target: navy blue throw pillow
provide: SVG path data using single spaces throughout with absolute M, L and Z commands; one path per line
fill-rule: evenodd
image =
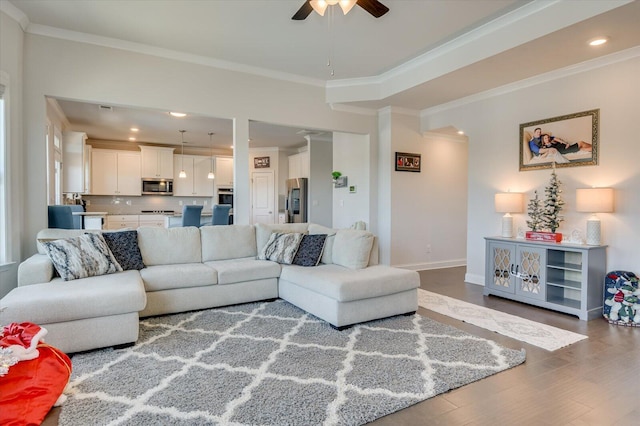
M 137 231 L 133 230 L 129 231 L 109 232 L 102 233 L 102 235 L 108 246 L 115 258 L 121 266 L 123 270 L 140 270 L 145 268 L 140 250 L 138 245 L 137 236 Z
M 304 235 L 301 241 L 297 252 L 292 263 L 292 264 L 302 266 L 317 266 L 321 259 L 327 236 L 326 234 L 314 234 L 312 235 Z

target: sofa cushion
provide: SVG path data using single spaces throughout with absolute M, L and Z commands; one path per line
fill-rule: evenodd
M 268 241 L 258 255 L 258 259 L 263 260 L 269 260 L 286 264 L 291 264 L 296 254 L 301 240 L 302 240 L 303 234 L 299 233 L 279 233 L 272 233 Z
M 103 233 L 102 235 L 113 255 L 124 271 L 125 270 L 139 270 L 145 267 L 138 244 L 138 236 L 137 231 L 131 230 L 130 231 L 108 232 Z
M 118 263 L 109 249 L 105 241 L 101 235 L 88 233 L 75 237 L 46 242 L 42 243 L 56 270 L 64 281 L 68 281 L 83 278 L 109 274 L 122 271 L 121 267 Z
M 154 227 L 140 227 L 138 230 L 138 242 L 144 262 L 146 266 L 192 263 L 198 263 L 202 261 L 201 252 L 200 228 L 194 227 L 158 228 Z
M 204 226 L 200 228 L 202 251 L 202 262 L 219 260 L 232 259 L 257 256 L 256 246 L 255 229 L 252 225 L 231 225 L 227 226 Z
M 0 324 L 6 324 L 10 322 L 23 322 L 27 321 L 42 325 L 136 312 L 143 310 L 147 302 L 143 284 L 138 271 L 125 271 L 119 273 L 69 281 L 64 281 L 59 277 L 48 283 L 44 283 L 15 288 L 0 300 Z
M 265 224 L 259 223 L 255 225 L 256 235 L 256 243 L 257 253 L 259 253 L 268 241 L 272 233 L 276 232 L 281 233 L 307 233 L 309 224 L 305 223 L 270 224 Z
M 294 265 L 283 265 L 280 278 L 304 288 L 326 296 L 341 302 L 345 302 L 393 294 L 417 288 L 421 285 L 418 272 L 381 265 L 373 266 L 364 269 L 354 270 L 337 265 L 321 265 L 314 268 L 307 268 Z
M 150 292 L 180 288 L 199 287 L 217 284 L 217 271 L 201 263 L 188 263 L 186 264 L 160 265 L 151 266 L 141 270 L 140 274 L 144 282 L 145 291 Z
M 297 251 L 292 263 L 296 265 L 310 267 L 317 266 L 321 259 L 324 249 L 327 237 L 327 234 L 317 234 L 315 235 L 303 235 L 302 240 L 301 240 Z
M 374 237 L 373 234 L 367 231 L 346 229 L 344 230 L 339 230 L 336 234 L 333 247 L 332 258 L 333 263 L 352 269 L 360 269 L 364 268 L 368 265 Z
M 329 264 L 333 263 L 332 258 L 333 248 L 335 237 L 337 230 L 319 225 L 310 223 L 308 229 L 310 234 L 326 234 L 327 238 L 325 243 L 324 250 L 322 255 L 321 262 L 325 264 Z
M 280 274 L 281 268 L 279 264 L 270 261 L 258 260 L 252 257 L 248 258 L 222 260 L 205 262 L 205 265 L 216 270 L 218 278 L 218 284 L 222 285 L 272 278 L 278 278 Z

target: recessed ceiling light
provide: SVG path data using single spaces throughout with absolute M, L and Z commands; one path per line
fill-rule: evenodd
M 130 142 L 131 141 L 135 141 L 137 139 L 134 137 L 129 137 Z
M 129 129 L 131 130 L 130 131 L 134 132 L 138 132 L 139 130 L 139 128 L 133 127 Z
M 464 135 L 464 131 L 460 130 L 456 132 L 460 135 Z
M 233 149 L 234 149 L 234 145 L 231 145 L 230 148 Z
M 592 46 L 599 46 L 608 42 L 608 37 L 599 37 L 589 41 L 589 45 Z
M 170 116 L 171 114 L 172 116 L 182 118 L 180 117 L 185 117 L 186 115 L 185 113 L 175 112 L 170 112 Z

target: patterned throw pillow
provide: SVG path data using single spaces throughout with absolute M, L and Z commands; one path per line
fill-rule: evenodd
M 317 266 L 322 258 L 323 253 L 327 236 L 326 234 L 316 234 L 314 235 L 304 235 L 301 241 L 297 252 L 292 263 L 295 265 L 310 267 L 308 266 Z
M 103 237 L 99 234 L 91 234 L 87 233 L 77 237 L 57 240 L 49 242 L 42 243 L 56 270 L 65 281 L 113 273 L 123 270 L 110 251 Z
M 302 240 L 303 234 L 299 233 L 272 233 L 267 243 L 260 252 L 257 259 L 265 260 L 269 260 L 284 264 L 291 264 L 297 251 L 301 240 Z
M 138 247 L 137 231 L 133 230 L 128 231 L 110 232 L 106 232 L 102 234 L 103 237 L 116 260 L 119 263 L 123 270 L 141 270 L 145 267 L 139 246 Z

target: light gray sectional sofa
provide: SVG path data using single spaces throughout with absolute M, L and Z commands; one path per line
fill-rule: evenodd
M 137 231 L 137 242 L 146 268 L 66 281 L 54 276 L 54 266 L 39 243 L 39 253 L 21 263 L 18 273 L 18 286 L 0 300 L 0 325 L 15 322 L 34 322 L 48 329 L 47 342 L 69 353 L 135 342 L 138 336 L 138 318 L 277 298 L 281 298 L 326 321 L 337 328 L 384 317 L 415 312 L 417 308 L 418 272 L 378 265 L 376 241 L 373 235 L 365 231 L 329 229 L 318 225 L 305 223 L 277 225 L 240 225 L 170 228 L 139 227 Z M 305 267 L 258 259 L 260 252 L 274 232 L 284 233 L 327 234 L 321 263 L 317 266 Z M 38 234 L 39 242 L 79 236 L 86 231 L 47 229 Z

